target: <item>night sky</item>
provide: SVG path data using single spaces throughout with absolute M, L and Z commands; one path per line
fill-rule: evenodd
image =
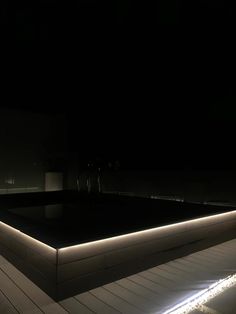
M 18 4 L 4 0 L 1 4 L 1 22 L 3 31 L 2 44 L 6 55 L 2 60 L 5 67 L 2 89 L 5 95 L 0 105 L 36 112 L 42 112 L 50 115 L 61 114 L 65 116 L 69 129 L 68 150 L 79 152 L 82 158 L 118 159 L 128 168 L 142 169 L 169 168 L 229 168 L 235 169 L 235 156 L 234 152 L 236 113 L 234 84 L 231 77 L 233 73 L 233 53 L 235 22 L 235 7 L 225 1 L 161 1 L 151 3 L 143 1 L 113 1 L 99 2 L 94 0 L 65 2 L 59 1 L 22 1 Z

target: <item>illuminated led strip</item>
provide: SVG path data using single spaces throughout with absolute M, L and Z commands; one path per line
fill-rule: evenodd
M 104 242 L 115 241 L 113 240 L 123 239 L 135 236 L 148 234 L 156 231 L 170 228 L 177 227 L 182 225 L 191 223 L 196 222 L 200 222 L 205 220 L 214 218 L 219 217 L 230 216 L 236 214 L 236 210 L 228 212 L 200 218 L 189 220 L 182 222 L 172 224 L 153 228 L 135 232 L 121 235 L 108 238 L 89 242 L 84 243 L 61 248 L 57 251 L 64 251 L 77 248 L 86 246 L 99 244 Z
M 192 312 L 190 311 L 196 310 L 209 301 L 214 298 L 218 295 L 222 293 L 226 290 L 236 285 L 236 274 L 227 277 L 218 281 L 211 285 L 206 289 L 203 290 L 182 302 L 178 304 L 172 308 L 164 312 L 163 314 L 187 314 Z
M 182 222 L 177 223 L 153 228 L 135 232 L 121 235 L 108 238 L 79 244 L 65 247 L 58 249 L 56 249 L 22 232 L 22 231 L 0 221 L 0 225 L 2 225 L 10 229 L 10 230 L 19 232 L 24 236 L 32 241 L 32 240 L 39 244 L 44 246 L 54 251 L 63 251 L 91 245 L 94 245 L 106 242 L 133 237 L 135 236 L 148 234 L 153 232 L 165 229 L 177 227 L 182 225 L 196 222 L 200 222 L 205 220 L 214 218 L 219 217 L 230 216 L 236 214 L 236 210 L 228 212 L 200 218 L 189 220 Z
M 21 230 L 15 228 L 10 226 L 9 225 L 4 223 L 0 221 L 0 226 L 2 225 L 4 228 L 9 229 L 10 232 L 12 233 L 16 233 L 18 232 L 26 238 L 32 242 L 37 243 L 37 244 L 42 246 L 54 252 L 56 252 L 56 249 L 46 244 L 45 243 L 38 240 L 22 232 L 21 231 Z

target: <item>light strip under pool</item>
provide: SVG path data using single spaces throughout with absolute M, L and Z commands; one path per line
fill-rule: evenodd
M 164 312 L 163 314 L 186 314 L 190 313 L 195 310 L 199 309 L 206 303 L 217 296 L 222 293 L 226 290 L 236 285 L 236 273 L 218 281 L 211 285 L 206 289 L 203 290 L 182 302 L 178 304 L 172 308 Z

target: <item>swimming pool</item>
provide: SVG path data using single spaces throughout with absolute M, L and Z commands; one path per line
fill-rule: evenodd
M 138 269 L 165 261 L 234 236 L 236 221 L 236 212 L 230 208 L 154 200 L 113 196 L 92 196 L 90 197 L 82 197 L 72 202 L 48 204 L 40 204 L 8 209 L 0 211 L 0 243 L 3 254 L 22 270 L 41 287 L 57 299 L 73 292 L 83 291 Z

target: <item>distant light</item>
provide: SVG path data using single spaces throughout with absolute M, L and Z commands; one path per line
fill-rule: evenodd
M 211 285 L 206 289 L 203 290 L 182 302 L 178 304 L 172 308 L 164 312 L 163 314 L 186 314 L 190 313 L 194 310 L 196 310 L 215 297 L 231 287 L 235 286 L 236 284 L 236 274 L 227 277 L 218 281 Z
M 15 185 L 15 178 L 13 177 L 9 177 L 5 179 L 5 183 L 13 185 L 14 183 Z

